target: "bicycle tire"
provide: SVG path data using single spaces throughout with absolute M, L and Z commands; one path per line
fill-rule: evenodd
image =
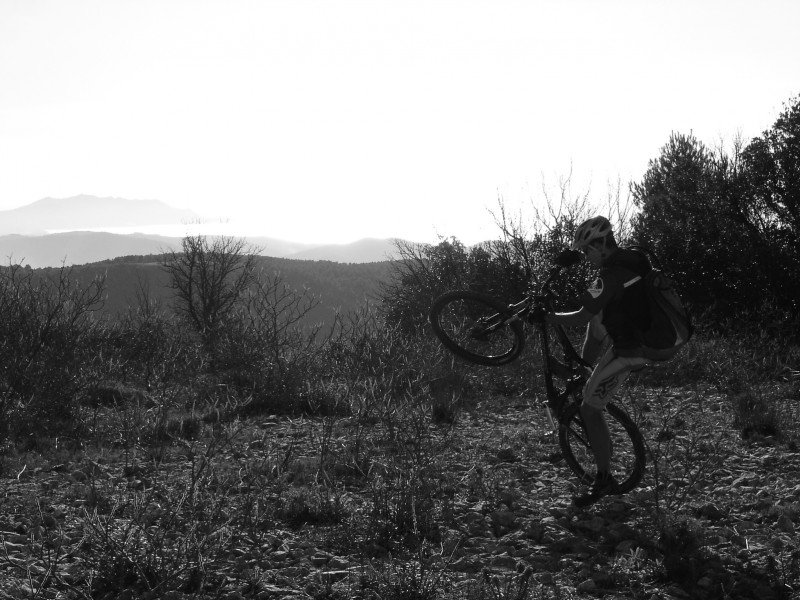
M 638 428 L 623 409 L 609 403 L 606 408 L 606 419 L 611 433 L 613 446 L 612 461 L 612 472 L 617 480 L 620 493 L 626 493 L 632 490 L 640 483 L 646 469 L 646 456 L 644 440 Z M 596 470 L 596 463 L 583 426 L 579 406 L 575 404 L 568 408 L 560 422 L 559 431 L 559 442 L 564 459 L 582 483 L 589 484 L 593 482 Z
M 505 322 L 510 315 L 507 305 L 492 296 L 468 290 L 461 290 L 446 293 L 436 299 L 431 308 L 429 317 L 434 333 L 445 347 L 461 358 L 474 363 L 489 366 L 498 366 L 510 363 L 520 355 L 525 346 L 525 336 L 523 324 L 520 320 Z

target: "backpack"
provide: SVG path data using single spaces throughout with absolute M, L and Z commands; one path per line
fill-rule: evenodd
M 651 318 L 649 325 L 638 333 L 644 350 L 645 357 L 655 361 L 667 360 L 673 357 L 683 345 L 687 343 L 692 336 L 694 331 L 690 316 L 677 291 L 674 280 L 664 273 L 658 260 L 649 249 L 639 246 L 630 247 L 645 252 L 655 264 L 645 276 L 637 276 L 624 284 L 626 288 L 642 280 Z

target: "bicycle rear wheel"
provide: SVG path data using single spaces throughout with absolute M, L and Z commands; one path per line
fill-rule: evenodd
M 642 479 L 646 464 L 645 446 L 641 433 L 627 414 L 621 408 L 608 403 L 605 414 L 612 440 L 612 472 L 618 482 L 620 493 L 626 493 L 635 488 Z M 596 462 L 587 437 L 578 405 L 571 405 L 560 422 L 559 433 L 559 443 L 566 462 L 582 483 L 592 484 L 596 471 Z
M 444 293 L 433 303 L 430 313 L 430 321 L 434 332 L 442 343 L 457 356 L 474 363 L 491 366 L 497 366 L 509 363 L 518 357 L 524 348 L 525 336 L 522 322 L 517 319 L 509 321 L 510 313 L 506 305 L 491 296 L 467 290 Z

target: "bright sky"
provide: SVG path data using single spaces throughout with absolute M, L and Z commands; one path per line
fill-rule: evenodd
M 771 126 L 785 103 L 800 92 L 800 3 L 796 0 L 525 0 L 521 1 L 365 0 L 0 0 L 0 211 L 43 199 L 81 194 L 156 199 L 212 217 L 226 216 L 241 235 L 267 235 L 296 241 L 346 242 L 365 237 L 399 237 L 434 242 L 438 233 L 470 243 L 497 234 L 490 212 L 501 195 L 511 207 L 540 200 L 542 182 L 551 187 L 572 171 L 578 189 L 603 199 L 611 181 L 639 180 L 672 131 L 694 134 L 707 145 L 742 134 L 748 140 Z

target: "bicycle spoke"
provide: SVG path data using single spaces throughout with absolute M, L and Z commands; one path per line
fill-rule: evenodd
M 512 352 L 517 344 L 516 334 L 508 324 L 502 323 L 502 318 L 493 307 L 467 297 L 449 302 L 438 314 L 438 324 L 445 335 L 465 351 L 472 354 L 488 358 L 504 356 Z
M 590 444 L 583 428 L 583 424 L 578 422 L 577 419 L 572 421 L 568 427 L 569 432 L 568 434 L 575 445 L 584 447 L 589 450 Z
M 645 462 L 644 448 L 640 433 L 624 412 L 610 404 L 605 415 L 611 437 L 611 469 L 624 491 L 630 491 L 639 481 L 643 473 Z M 559 438 L 566 461 L 582 482 L 587 483 L 592 481 L 596 472 L 596 461 L 584 429 L 577 406 L 567 415 L 567 421 L 561 425 Z

